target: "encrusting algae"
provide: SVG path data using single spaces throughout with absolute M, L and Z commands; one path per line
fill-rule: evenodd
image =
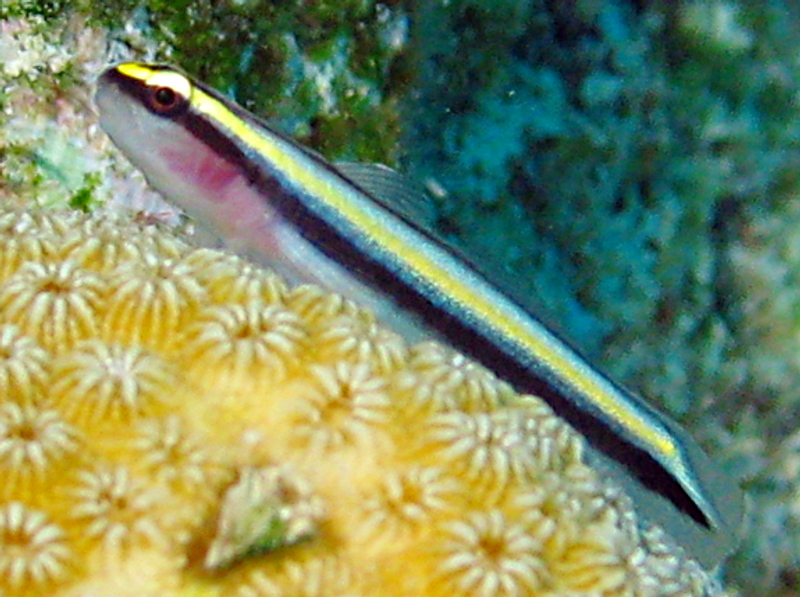
M 467 597 L 707 595 L 715 592 L 706 574 L 656 529 L 640 530 L 628 500 L 583 462 L 583 440 L 536 398 L 518 395 L 483 368 L 433 342 L 409 346 L 350 301 L 309 286 L 290 288 L 272 274 L 226 253 L 194 248 L 154 225 L 142 226 L 121 218 L 62 213 L 1 211 L 0 220 L 0 586 L 1 596 L 274 597 L 463 596 Z

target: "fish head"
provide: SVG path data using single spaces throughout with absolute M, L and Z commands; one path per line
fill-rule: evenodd
M 232 193 L 226 192 L 234 183 L 241 180 L 242 172 L 233 161 L 219 154 L 220 143 L 210 143 L 205 131 L 197 131 L 198 120 L 193 112 L 193 101 L 197 88 L 195 83 L 179 70 L 166 66 L 135 63 L 125 63 L 106 69 L 97 80 L 95 101 L 99 111 L 101 127 L 134 166 L 142 172 L 150 185 L 172 203 L 183 209 L 203 225 L 211 230 L 231 216 L 223 210 L 242 212 L 237 206 L 223 205 Z

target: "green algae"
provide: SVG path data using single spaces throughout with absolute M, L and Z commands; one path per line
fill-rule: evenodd
M 178 65 L 213 88 L 223 91 L 249 110 L 278 124 L 287 132 L 303 139 L 328 155 L 391 163 L 397 160 L 398 114 L 394 107 L 386 105 L 388 79 L 395 60 L 401 57 L 404 44 L 405 13 L 401 9 L 366 0 L 302 3 L 247 1 L 232 3 L 153 0 L 134 6 L 127 2 L 108 2 L 97 8 L 90 4 L 95 19 L 112 31 L 119 30 L 120 14 L 127 14 L 159 45 L 155 55 L 148 58 Z

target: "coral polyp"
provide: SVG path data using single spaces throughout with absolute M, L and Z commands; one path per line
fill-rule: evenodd
M 322 455 L 348 447 L 373 445 L 377 449 L 381 425 L 385 422 L 388 415 L 389 400 L 386 391 L 386 382 L 382 377 L 374 375 L 367 365 L 341 363 L 334 367 L 313 366 L 310 370 L 312 383 L 299 391 L 296 403 L 289 407 L 291 414 L 288 420 L 292 428 L 292 440 L 310 452 Z
M 18 214 L 5 213 L 0 221 L 0 231 L 5 241 L 5 248 L 0 259 L 0 279 L 5 279 L 27 262 L 36 261 L 41 262 L 58 250 L 53 246 L 50 235 L 39 233 L 40 224 L 33 216 L 22 217 Z
M 98 306 L 106 285 L 104 281 L 94 273 L 82 268 L 71 261 L 51 263 L 31 261 L 26 263 L 7 279 L 0 290 L 0 305 L 5 321 L 15 323 L 21 330 L 35 339 L 44 347 L 53 350 L 62 350 L 70 347 L 81 340 L 95 336 L 99 330 L 99 319 Z
M 3 480 L 0 495 L 14 494 L 19 495 L 22 491 L 21 483 L 39 480 L 40 484 L 50 473 L 51 481 L 53 476 L 51 469 L 56 466 L 77 448 L 75 429 L 63 420 L 58 412 L 30 404 L 20 405 L 10 402 L 0 407 L 0 474 Z
M 453 507 L 457 497 L 465 490 L 463 484 L 440 468 L 415 466 L 405 470 L 397 470 L 383 477 L 376 488 L 363 496 L 360 510 L 363 517 L 362 531 L 373 541 L 381 539 L 397 545 L 400 541 L 414 538 L 421 529 L 432 523 L 434 519 Z
M 33 400 L 43 388 L 46 367 L 49 362 L 49 354 L 30 336 L 22 334 L 17 326 L 10 324 L 0 324 L 0 385 L 9 398 Z
M 82 472 L 76 485 L 71 492 L 74 506 L 69 514 L 83 525 L 86 536 L 99 540 L 109 557 L 118 561 L 123 554 L 123 549 L 136 545 L 148 546 L 154 543 L 166 545 L 170 542 L 162 521 L 156 517 L 157 507 L 164 493 L 147 483 L 142 479 L 134 477 L 128 469 L 123 466 L 113 467 L 97 467 Z
M 289 292 L 283 281 L 271 272 L 258 268 L 236 256 L 217 251 L 200 249 L 189 254 L 184 262 L 192 267 L 197 278 L 207 290 L 212 301 L 220 304 L 262 302 L 270 304 L 278 303 Z
M 229 383 L 244 379 L 259 380 L 263 383 L 277 383 L 286 377 L 288 369 L 297 363 L 306 335 L 299 318 L 295 313 L 277 305 L 265 305 L 259 302 L 249 302 L 245 304 L 231 304 L 209 308 L 198 315 L 192 325 L 188 326 L 184 336 L 186 348 L 181 355 L 199 377 L 210 371 L 216 380 L 208 383 Z M 220 379 L 221 372 L 228 372 L 224 379 Z
M 483 410 L 499 405 L 511 392 L 510 388 L 496 379 L 493 375 L 480 365 L 460 354 L 451 351 L 436 343 L 426 342 L 413 347 L 410 359 L 411 368 L 419 372 L 424 383 L 442 389 L 456 401 L 461 410 Z
M 205 290 L 191 274 L 191 266 L 172 259 L 158 259 L 147 252 L 138 262 L 122 262 L 110 275 L 110 294 L 106 308 L 108 321 L 106 333 L 109 340 L 135 344 L 165 346 L 179 334 L 193 312 L 206 298 Z
M 356 318 L 348 314 L 338 315 L 327 319 L 325 325 L 315 337 L 315 346 L 324 360 L 337 359 L 371 363 L 381 372 L 390 372 L 407 359 L 407 348 L 399 336 L 380 326 L 369 313 L 360 313 Z
M 169 399 L 169 389 L 175 386 L 176 375 L 170 364 L 146 350 L 137 346 L 131 347 L 94 340 L 84 342 L 71 351 L 67 351 L 53 362 L 55 380 L 51 388 L 50 397 L 70 419 L 77 422 L 84 421 L 97 423 L 106 419 L 130 421 L 143 415 L 156 413 L 163 402 Z
M 505 514 L 497 509 L 486 512 L 473 513 L 447 526 L 442 546 L 443 556 L 436 571 L 449 589 L 449 594 L 458 594 L 479 597 L 504 595 L 508 596 L 530 594 L 542 587 L 548 579 L 548 571 L 541 557 L 542 539 L 529 532 L 522 522 L 509 520 Z
M 187 597 L 377 596 L 476 597 L 713 595 L 707 575 L 662 533 L 638 521 L 628 499 L 584 462 L 584 442 L 537 397 L 519 396 L 488 371 L 433 341 L 410 347 L 354 302 L 312 286 L 290 287 L 274 274 L 223 252 L 195 248 L 155 226 L 93 215 L 0 211 L 0 596 L 9 597 L 120 595 Z
M 142 420 L 135 430 L 135 435 L 130 444 L 139 462 L 153 478 L 189 491 L 206 493 L 224 473 L 222 466 L 214 460 L 207 447 L 201 444 L 199 438 L 191 435 L 180 417 L 173 415 L 165 418 L 149 418 Z
M 26 590 L 31 592 L 52 589 L 52 583 L 65 575 L 70 559 L 75 555 L 67 542 L 64 530 L 50 521 L 44 512 L 31 509 L 19 502 L 11 501 L 0 508 L 0 576 L 3 580 L 4 589 L 10 591 Z
M 543 436 L 537 432 L 535 421 L 525 409 L 509 408 L 489 413 L 475 413 L 454 412 L 439 414 L 430 418 L 429 425 L 423 432 L 422 439 L 425 452 L 436 454 L 441 461 L 472 480 L 475 488 L 482 487 L 491 491 L 502 492 L 510 485 L 536 477 L 544 471 L 565 468 L 570 461 L 568 452 L 554 442 L 554 438 L 549 435 Z M 558 454 L 559 463 L 551 463 L 553 454 Z M 554 436 L 558 429 L 551 429 Z

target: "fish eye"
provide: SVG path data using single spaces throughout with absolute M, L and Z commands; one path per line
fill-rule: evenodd
M 191 82 L 182 74 L 172 70 L 156 70 L 142 82 L 142 91 L 141 99 L 148 109 L 154 114 L 166 117 L 175 117 L 189 106 L 192 89 Z
M 153 96 L 156 101 L 160 106 L 168 108 L 174 106 L 175 102 L 177 101 L 177 97 L 175 93 L 172 89 L 165 87 L 160 87 L 154 92 Z
M 186 98 L 170 87 L 164 86 L 158 86 L 150 89 L 147 99 L 149 108 L 155 113 L 165 115 L 170 115 L 185 104 Z

